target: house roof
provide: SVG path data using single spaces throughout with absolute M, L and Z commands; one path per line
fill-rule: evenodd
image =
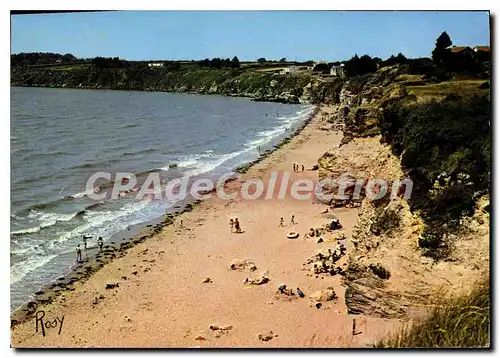
M 491 52 L 490 51 L 490 47 L 488 46 L 476 46 L 475 45 L 474 50 L 479 51 Z
M 451 48 L 451 52 L 456 53 L 460 52 L 468 48 L 471 50 L 473 50 L 468 46 L 454 46 Z

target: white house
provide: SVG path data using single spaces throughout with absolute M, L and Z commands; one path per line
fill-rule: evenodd
M 341 65 L 333 65 L 330 71 L 330 74 L 331 76 L 342 77 L 344 76 L 344 64 L 339 64 Z
M 290 67 L 286 67 L 281 70 L 280 74 L 291 74 L 295 73 L 299 71 L 299 67 L 297 66 L 288 66 Z
M 148 66 L 151 68 L 152 67 L 163 67 L 164 65 L 164 63 L 162 62 L 151 62 L 149 64 L 148 62 Z

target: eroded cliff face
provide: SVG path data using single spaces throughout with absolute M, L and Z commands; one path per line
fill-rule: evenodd
M 464 218 L 460 230 L 448 233 L 452 248 L 446 259 L 438 260 L 423 256 L 419 243 L 425 224 L 419 212 L 412 212 L 409 202 L 404 196 L 405 186 L 398 184 L 409 177 L 402 167 L 400 157 L 394 155 L 391 146 L 382 143 L 377 116 L 390 101 L 416 101 L 415 96 L 408 95 L 402 78 L 405 74 L 405 68 L 391 67 L 365 77 L 361 83 L 347 83 L 339 93 L 339 101 L 328 121 L 344 129 L 344 138 L 340 146 L 324 154 L 318 161 L 320 178 L 342 179 L 336 184 L 328 187 L 334 194 L 338 193 L 339 187 L 343 187 L 348 199 L 334 199 L 327 202 L 332 208 L 345 207 L 358 208 L 358 219 L 348 246 L 349 264 L 345 277 L 346 293 L 346 303 L 350 312 L 354 314 L 364 314 L 386 318 L 407 317 L 425 312 L 436 296 L 442 297 L 444 293 L 467 290 L 470 285 L 488 272 L 489 260 L 489 195 L 484 195 L 477 201 L 473 217 Z M 374 200 L 368 199 L 365 194 L 366 184 L 372 179 L 384 179 L 387 183 L 387 193 L 382 199 Z M 357 182 L 362 184 L 358 199 L 353 198 Z

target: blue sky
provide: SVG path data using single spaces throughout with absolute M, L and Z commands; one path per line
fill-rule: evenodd
M 196 59 L 237 56 L 242 60 L 254 60 L 260 57 L 275 59 L 285 57 L 290 60 L 325 60 L 329 61 L 346 60 L 356 53 L 360 55 L 367 54 L 385 59 L 391 55 L 401 52 L 410 57 L 428 57 L 434 47 L 435 40 L 442 31 L 447 31 L 455 45 L 488 45 L 490 41 L 488 12 L 448 12 L 340 11 L 120 11 L 110 12 L 11 16 L 11 53 L 28 52 L 44 52 L 71 53 L 77 57 L 114 56 L 130 60 L 169 59 Z

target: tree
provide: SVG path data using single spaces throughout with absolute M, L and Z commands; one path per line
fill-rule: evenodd
M 377 60 L 373 59 L 368 55 L 364 55 L 360 57 L 356 54 L 350 60 L 345 63 L 345 71 L 348 77 L 351 77 L 368 73 L 374 73 L 377 69 Z
M 314 66 L 313 71 L 314 72 L 329 73 L 332 66 L 326 63 L 319 63 Z
M 231 67 L 234 68 L 239 68 L 240 66 L 240 62 L 238 58 L 239 57 L 234 56 L 232 60 L 231 61 Z
M 259 64 L 263 64 L 267 62 L 267 61 L 266 59 L 262 57 L 262 58 L 257 59 L 257 61 Z
M 436 40 L 435 48 L 432 52 L 432 58 L 437 67 L 444 70 L 448 68 L 451 61 L 451 51 L 448 47 L 452 46 L 452 42 L 449 36 L 446 32 L 443 32 Z
M 436 46 L 434 47 L 441 49 L 445 49 L 453 45 L 451 39 L 445 30 L 437 39 L 436 42 Z
M 386 60 L 382 62 L 382 66 L 392 66 L 396 64 L 404 64 L 408 63 L 408 59 L 401 53 L 397 53 L 399 54 L 397 56 L 391 55 L 391 57 Z
M 286 63 L 287 59 L 285 57 L 283 58 L 282 58 L 278 61 L 281 63 Z

